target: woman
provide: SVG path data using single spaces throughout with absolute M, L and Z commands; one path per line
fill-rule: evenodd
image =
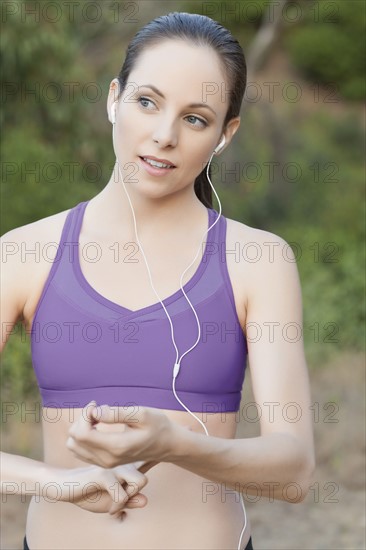
M 240 496 L 246 493 L 296 502 L 307 495 L 314 463 L 308 378 L 302 339 L 288 335 L 288 326 L 302 328 L 301 294 L 296 266 L 287 243 L 277 236 L 224 217 L 213 208 L 207 163 L 230 143 L 240 124 L 239 112 L 245 88 L 246 67 L 241 47 L 226 29 L 205 16 L 173 12 L 150 22 L 131 40 L 120 76 L 111 83 L 107 107 L 112 126 L 116 162 L 110 181 L 98 195 L 68 210 L 11 231 L 3 237 L 3 242 L 59 243 L 53 262 L 23 263 L 15 255 L 3 265 L 2 321 L 10 324 L 21 318 L 31 334 L 32 358 L 40 389 L 43 408 L 44 462 L 2 453 L 2 492 L 11 493 L 33 492 L 27 519 L 25 547 L 32 549 L 247 549 L 252 548 L 250 528 Z M 261 414 L 261 436 L 235 440 L 247 353 L 250 361 L 255 399 Z M 243 254 L 248 244 L 255 244 L 262 254 L 256 263 Z

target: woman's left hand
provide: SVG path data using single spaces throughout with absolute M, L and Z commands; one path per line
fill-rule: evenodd
M 76 457 L 86 462 L 108 468 L 140 461 L 157 463 L 163 461 L 167 461 L 172 449 L 175 431 L 179 425 L 174 424 L 164 413 L 147 407 L 111 407 L 107 405 L 97 406 L 95 402 L 91 402 L 83 409 L 79 419 L 74 422 L 69 431 L 69 437 L 66 443 L 68 449 L 72 451 Z M 109 424 L 107 431 L 103 430 L 103 424 Z

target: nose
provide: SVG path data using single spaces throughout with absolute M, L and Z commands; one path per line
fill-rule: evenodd
M 176 147 L 178 141 L 178 137 L 174 122 L 174 121 L 165 117 L 164 120 L 160 119 L 158 123 L 153 132 L 152 137 L 153 141 L 158 144 L 160 148 Z

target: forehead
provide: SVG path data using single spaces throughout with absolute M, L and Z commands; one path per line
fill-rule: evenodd
M 148 83 L 154 85 L 167 97 L 171 95 L 177 98 L 184 98 L 187 103 L 199 101 L 217 106 L 222 103 L 223 95 L 222 90 L 229 87 L 217 53 L 210 46 L 194 45 L 182 40 L 166 40 L 158 44 L 148 47 L 141 52 L 128 78 L 129 82 L 134 82 L 139 85 Z

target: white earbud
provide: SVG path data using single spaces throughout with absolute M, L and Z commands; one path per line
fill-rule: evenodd
M 116 115 L 117 101 L 118 100 L 114 101 L 111 107 L 110 115 L 111 123 L 114 124 L 115 124 L 116 120 Z
M 223 147 L 225 145 L 226 139 L 224 135 L 222 139 L 220 142 L 214 150 L 214 153 L 218 153 Z

